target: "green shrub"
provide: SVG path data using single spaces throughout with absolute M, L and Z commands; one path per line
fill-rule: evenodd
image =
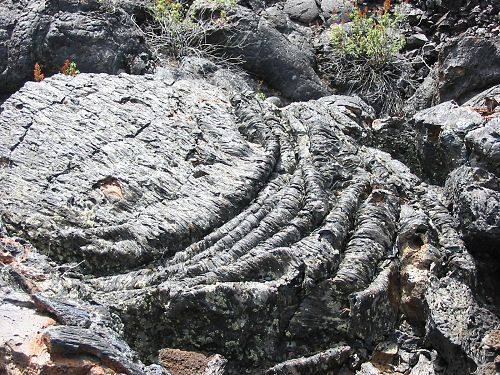
M 396 114 L 401 110 L 405 96 L 412 90 L 414 84 L 411 78 L 412 67 L 409 61 L 399 53 L 405 44 L 405 38 L 403 32 L 405 17 L 396 10 L 391 10 L 391 3 L 387 0 L 383 9 L 370 12 L 357 8 L 349 15 L 349 22 L 343 22 L 332 26 L 330 30 L 330 44 L 331 50 L 324 54 L 320 60 L 320 70 L 326 79 L 331 80 L 332 84 L 346 94 L 354 94 L 359 96 L 375 108 L 379 113 L 388 114 Z
M 150 9 L 152 14 L 157 22 L 161 22 L 167 19 L 174 23 L 182 24 L 185 20 L 186 11 L 185 6 L 181 3 L 177 1 L 161 0 L 157 0 L 154 4 Z
M 381 15 L 376 13 L 371 15 L 356 8 L 350 15 L 351 22 L 344 24 L 336 24 L 331 27 L 331 43 L 339 52 L 347 57 L 351 57 L 359 59 L 365 59 L 372 64 L 377 65 L 382 65 L 396 57 L 405 44 L 405 39 L 401 31 L 401 26 L 405 17 L 395 12 L 384 11 Z
M 266 100 L 266 94 L 261 91 L 260 91 L 255 94 L 255 96 L 256 98 L 262 101 Z

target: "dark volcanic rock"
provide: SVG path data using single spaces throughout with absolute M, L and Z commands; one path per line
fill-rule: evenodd
M 346 346 L 342 346 L 340 347 L 336 347 L 309 357 L 289 360 L 279 364 L 267 370 L 265 374 L 267 375 L 290 374 L 307 374 L 330 373 L 336 373 L 348 359 L 352 351 L 350 347 Z
M 442 361 L 448 370 L 491 367 L 500 350 L 493 341 L 500 322 L 476 296 L 476 269 L 439 189 L 421 182 L 405 165 L 379 150 L 362 145 L 373 119 L 373 109 L 355 97 L 331 96 L 278 108 L 232 90 L 229 84 L 222 89 L 201 79 L 166 72 L 161 76 L 146 76 L 81 74 L 74 78 L 57 75 L 37 84 L 29 83 L 4 103 L 0 115 L 0 213 L 3 225 L 0 269 L 4 286 L 25 292 L 21 305 L 35 304 L 58 324 L 43 331 L 49 353 L 78 356 L 93 355 L 103 364 L 132 374 L 159 371 L 155 366 L 146 368 L 136 357 L 157 362 L 159 349 L 173 348 L 227 357 L 227 374 L 320 373 L 324 371 L 368 371 L 376 365 L 412 369 L 429 346 L 437 351 L 431 361 Z M 48 256 L 42 256 L 35 248 L 23 252 L 19 240 L 6 234 L 25 236 Z M 0 352 L 3 362 L 9 353 Z
M 468 155 L 464 139 L 467 134 L 473 130 L 477 129 L 487 121 L 478 113 L 471 108 L 459 107 L 456 103 L 449 101 L 419 112 L 414 116 L 411 125 L 415 127 L 417 134 L 417 150 L 420 156 L 423 173 L 434 183 L 443 184 L 451 171 L 465 163 L 467 161 Z
M 74 60 L 82 72 L 104 72 L 114 74 L 122 70 L 133 73 L 143 73 L 147 67 L 149 55 L 141 37 L 128 14 L 117 8 L 109 8 L 97 0 L 82 1 L 74 0 L 52 1 L 43 2 L 31 0 L 16 1 L 9 0 L 0 2 L 0 94 L 9 93 L 17 89 L 26 81 L 33 79 L 33 71 L 35 63 L 39 63 L 47 76 L 57 72 L 66 59 Z
M 483 127 L 472 131 L 468 133 L 465 139 L 468 147 L 471 151 L 471 162 L 475 165 L 483 165 L 487 168 L 492 170 L 495 174 L 500 175 L 500 142 L 499 138 L 500 134 L 500 116 L 498 116 Z
M 319 14 L 319 10 L 315 0 L 287 0 L 284 6 L 284 10 L 291 18 L 299 21 L 305 23 L 309 23 L 313 21 L 318 18 Z
M 489 311 L 478 306 L 469 288 L 456 280 L 445 277 L 438 282 L 434 280 L 428 290 L 426 298 L 430 312 L 430 318 L 427 324 L 427 338 L 449 362 L 447 373 L 454 374 L 464 374 L 473 373 L 481 362 L 493 362 L 496 355 L 491 349 L 482 342 L 488 335 L 486 327 L 494 327 L 499 330 L 498 318 Z M 448 319 L 451 310 L 453 319 Z M 476 339 L 482 337 L 480 342 Z M 467 353 L 464 357 L 461 353 Z
M 104 75 L 79 75 L 75 78 L 59 76 L 37 83 L 29 83 L 3 106 L 2 119 L 1 138 L 6 141 L 0 147 L 0 152 L 10 171 L 1 188 L 2 204 L 10 213 L 3 217 L 6 226 L 31 239 L 33 243 L 65 258 L 72 256 L 100 269 L 123 267 L 129 268 L 162 257 L 168 256 L 219 226 L 255 196 L 255 189 L 271 174 L 277 156 L 278 146 L 276 139 L 258 123 L 249 125 L 250 136 L 255 143 L 246 143 L 236 124 L 242 122 L 233 112 L 230 101 L 219 93 L 211 93 L 211 86 L 200 82 L 178 81 L 158 81 L 132 76 L 114 78 Z M 22 189 L 16 187 L 16 174 L 28 177 Z M 33 199 L 21 209 L 9 209 L 27 202 L 28 196 Z M 51 94 L 41 97 L 35 93 L 46 90 Z M 18 194 L 12 196 L 6 192 L 18 190 Z M 57 127 L 60 123 L 66 124 L 62 130 Z
M 85 288 L 78 280 L 68 276 L 68 271 L 56 266 L 46 257 L 38 253 L 27 243 L 18 239 L 0 237 L 0 332 L 0 370 L 6 374 L 32 373 L 37 374 L 110 374 L 121 373 L 131 375 L 169 375 L 166 371 L 157 365 L 146 366 L 138 360 L 136 355 L 117 333 L 120 327 L 118 319 L 101 307 L 81 301 L 78 296 Z M 64 296 L 65 302 L 57 301 L 56 294 Z
M 329 95 L 330 91 L 320 79 L 314 70 L 310 55 L 299 48 L 271 25 L 268 21 L 246 8 L 238 7 L 234 15 L 230 18 L 230 22 L 227 27 L 212 35 L 211 39 L 212 43 L 223 46 L 224 52 L 227 56 L 241 59 L 245 68 L 264 80 L 272 87 L 280 91 L 286 98 L 296 101 L 303 101 Z
M 461 104 L 479 92 L 496 84 L 500 83 L 500 36 L 491 38 L 471 37 L 464 37 L 449 43 L 440 54 L 439 60 L 439 95 L 441 101 L 456 100 Z
M 446 183 L 446 188 L 449 198 L 453 205 L 453 212 L 466 238 L 488 238 L 500 241 L 500 182 L 494 174 L 482 168 L 462 166 L 451 173 Z
M 498 249 L 500 249 L 500 186 L 499 182 L 500 164 L 500 128 L 499 87 L 495 86 L 476 96 L 460 107 L 452 102 L 447 102 L 417 113 L 410 124 L 417 128 L 417 147 L 422 167 L 422 172 L 429 180 L 443 185 L 447 204 L 453 216 L 461 235 L 477 262 L 479 273 L 479 293 L 483 295 L 485 300 L 496 308 L 496 312 L 500 311 L 500 302 L 497 291 L 500 286 L 500 263 L 498 259 Z

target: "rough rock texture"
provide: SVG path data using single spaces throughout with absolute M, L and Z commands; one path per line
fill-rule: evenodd
M 313 21 L 318 18 L 319 14 L 319 10 L 315 0 L 287 0 L 284 6 L 284 10 L 291 18 L 299 21 L 305 23 L 309 23 Z
M 500 36 L 489 38 L 466 36 L 450 43 L 444 47 L 440 55 L 439 94 L 441 101 L 455 100 L 462 103 L 481 91 L 494 85 L 500 83 Z
M 106 7 L 98 0 L 79 1 L 75 0 L 49 1 L 25 0 L 19 1 L 8 0 L 0 2 L 0 95 L 17 90 L 25 81 L 33 79 L 33 71 L 35 63 L 39 63 L 46 76 L 57 72 L 66 59 L 74 60 L 82 72 L 105 72 L 114 74 L 121 70 L 134 73 L 141 73 L 146 70 L 149 55 L 141 37 L 127 13 L 118 8 L 112 9 Z
M 320 8 L 322 12 L 321 17 L 328 21 L 331 17 L 335 23 L 337 20 L 347 20 L 350 13 L 353 9 L 353 3 L 342 0 L 322 0 L 318 3 L 320 3 Z
M 93 366 L 106 366 L 114 371 L 137 374 L 160 371 L 154 364 L 146 368 L 143 363 L 158 360 L 159 349 L 172 348 L 225 356 L 227 374 L 317 373 L 321 371 L 376 371 L 383 368 L 409 373 L 415 365 L 428 369 L 426 360 L 452 374 L 457 369 L 492 368 L 499 351 L 496 339 L 500 323 L 491 305 L 476 293 L 476 266 L 459 233 L 440 188 L 422 183 L 405 165 L 379 150 L 360 144 L 370 131 L 374 111 L 359 99 L 333 95 L 304 103 L 294 103 L 280 109 L 247 96 L 177 72 L 157 76 L 81 74 L 74 78 L 59 75 L 26 85 L 3 104 L 0 112 L 0 210 L 4 243 L 0 265 L 3 286 L 25 292 L 24 302 L 34 304 L 58 323 L 41 331 L 51 356 L 90 356 Z M 21 240 L 11 236 L 25 237 L 37 247 L 20 252 Z M 492 152 L 476 152 L 489 161 Z M 21 369 L 32 364 L 15 363 Z
M 26 242 L 16 238 L 0 237 L 0 372 L 7 374 L 82 374 L 130 374 L 167 375 L 166 371 L 157 365 L 145 366 L 138 360 L 136 355 L 117 333 L 120 326 L 118 320 L 102 307 L 89 304 L 75 298 L 80 288 L 79 281 L 69 276 L 72 267 L 65 269 L 49 261 L 47 257 L 41 255 Z M 57 290 L 63 299 L 53 297 Z
M 471 108 L 463 107 L 459 107 L 456 103 L 449 101 L 419 112 L 414 116 L 411 125 L 417 130 L 417 149 L 420 156 L 423 171 L 430 179 L 433 183 L 443 184 L 450 172 L 464 163 L 467 159 L 468 155 L 464 139 L 467 134 L 471 131 L 480 128 L 486 121 L 482 116 Z
M 296 101 L 301 101 L 318 98 L 332 93 L 320 79 L 314 70 L 310 55 L 290 41 L 264 18 L 257 16 L 253 11 L 239 6 L 230 19 L 229 26 L 213 34 L 210 39 L 213 44 L 224 46 L 224 53 L 228 56 L 240 59 L 246 69 L 263 79 L 272 87 L 280 91 L 286 98 Z
M 495 86 L 477 95 L 460 107 L 456 103 L 447 102 L 417 113 L 410 124 L 417 127 L 417 148 L 421 161 L 422 171 L 429 180 L 445 186 L 446 202 L 452 213 L 458 228 L 469 249 L 476 259 L 479 271 L 480 293 L 485 294 L 485 300 L 496 307 L 497 311 L 500 304 L 497 291 L 500 286 L 498 252 L 500 245 L 500 188 L 499 177 L 500 143 L 499 139 L 500 129 L 499 87 Z
M 278 143 L 271 138 L 267 144 L 244 144 L 229 102 L 223 95 L 210 95 L 210 86 L 185 82 L 146 80 L 127 75 L 115 80 L 106 76 L 78 76 L 74 78 L 48 79 L 39 84 L 29 83 L 20 92 L 27 92 L 27 97 L 13 106 L 5 105 L 2 115 L 6 122 L 21 120 L 18 126 L 2 126 L 2 139 L 6 140 L 1 149 L 9 168 L 22 170 L 27 167 L 34 173 L 14 197 L 6 192 L 17 190 L 15 174 L 9 173 L 2 189 L 3 204 L 11 214 L 3 216 L 7 226 L 22 228 L 23 235 L 30 233 L 31 242 L 42 248 L 50 247 L 52 253 L 67 257 L 72 253 L 77 260 L 84 257 L 89 266 L 130 268 L 161 257 L 167 257 L 224 222 L 255 196 L 256 187 L 268 178 L 277 157 Z M 45 87 L 51 94 L 44 97 L 35 94 Z M 75 224 L 62 227 L 56 223 L 60 220 Z M 40 115 L 50 118 L 52 122 L 38 121 Z M 54 125 L 64 120 L 65 129 L 59 129 Z M 31 206 L 24 204 L 28 196 L 34 198 Z M 70 95 L 71 90 L 82 91 L 86 94 Z M 50 221 L 42 212 L 53 212 Z M 257 133 L 252 137 L 264 137 L 270 135 Z M 216 193 L 207 196 L 210 186 Z M 20 210 L 7 208 L 25 206 Z M 190 204 L 199 208 L 192 211 Z

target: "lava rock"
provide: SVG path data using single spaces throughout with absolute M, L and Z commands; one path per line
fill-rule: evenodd
M 500 83 L 500 37 L 485 38 L 468 36 L 449 43 L 444 47 L 439 56 L 439 93 L 441 101 L 456 100 L 461 104 L 479 92 L 496 84 Z
M 467 146 L 472 152 L 470 157 L 472 165 L 482 165 L 493 171 L 495 174 L 500 175 L 500 116 L 497 116 L 496 118 L 489 122 L 483 127 L 472 131 L 468 133 L 465 139 Z
M 0 94 L 10 93 L 17 89 L 25 82 L 33 79 L 34 63 L 39 63 L 45 76 L 57 73 L 67 58 L 74 61 L 82 72 L 104 72 L 114 74 L 123 71 L 134 73 L 144 73 L 148 68 L 150 56 L 140 33 L 128 15 L 119 8 L 110 9 L 97 0 L 82 2 L 75 0 L 66 0 L 55 2 L 41 2 L 34 0 L 20 2 L 8 0 L 0 3 Z
M 455 369 L 491 366 L 497 353 L 496 345 L 483 345 L 483 338 L 497 329 L 498 321 L 479 301 L 475 264 L 437 187 L 423 183 L 407 167 L 384 152 L 363 143 L 370 131 L 375 111 L 358 98 L 334 95 L 277 108 L 240 91 L 230 83 L 222 88 L 210 83 L 195 67 L 205 66 L 215 74 L 210 64 L 192 61 L 190 72 L 169 71 L 143 76 L 94 74 L 58 75 L 37 83 L 28 83 L 2 105 L 0 120 L 0 215 L 5 232 L 29 238 L 36 247 L 12 237 L 0 238 L 0 280 L 7 288 L 25 291 L 43 313 L 51 314 L 58 324 L 44 332 L 48 351 L 79 358 L 90 354 L 124 373 L 158 373 L 159 367 L 144 366 L 137 358 L 155 362 L 161 349 L 172 348 L 225 356 L 229 374 L 293 371 L 316 374 L 324 368 L 342 371 L 366 363 L 373 350 L 402 331 L 401 321 L 411 321 L 422 340 L 412 339 L 414 353 L 431 346 Z M 470 112 L 449 105 L 459 124 L 467 128 Z M 405 372 L 419 357 L 402 349 Z M 429 114 L 422 122 L 443 119 Z M 13 298 L 29 308 L 25 299 Z
M 471 131 L 480 127 L 485 121 L 481 115 L 469 108 L 459 107 L 455 102 L 446 102 L 419 112 L 413 118 L 412 122 L 416 128 L 417 132 L 417 149 L 420 155 L 423 172 L 429 177 L 432 182 L 443 185 L 449 173 L 456 168 L 465 163 L 468 156 L 464 140 L 465 136 Z
M 495 240 L 500 244 L 500 182 L 495 175 L 481 168 L 474 167 L 462 166 L 451 173 L 446 183 L 446 191 L 453 207 L 453 213 L 462 231 L 467 239 L 486 239 Z
M 477 358 L 491 357 L 491 353 L 477 341 L 477 338 L 483 338 L 500 327 L 500 322 L 498 318 L 486 309 L 480 307 L 475 300 L 470 291 L 461 283 L 449 278 L 444 278 L 439 281 L 433 280 L 433 285 L 427 290 L 426 301 L 431 311 L 429 317 L 426 328 L 428 340 L 434 343 L 440 352 L 448 362 L 449 366 L 447 371 L 451 373 L 470 373 L 475 371 Z M 453 319 L 449 320 L 442 314 L 443 310 L 448 310 L 447 314 L 453 310 Z M 459 354 L 465 347 L 466 356 Z
M 2 184 L 2 211 L 11 213 L 2 216 L 6 226 L 29 235 L 31 240 L 42 247 L 50 246 L 50 252 L 66 259 L 84 260 L 92 268 L 132 267 L 152 258 L 175 251 L 193 239 L 203 235 L 217 220 L 221 224 L 233 210 L 252 199 L 251 188 L 271 172 L 277 145 L 271 136 L 259 133 L 259 127 L 252 129 L 252 141 L 262 142 L 263 148 L 251 146 L 233 124 L 236 118 L 229 110 L 232 104 L 220 93 L 212 96 L 213 86 L 205 86 L 181 80 L 174 84 L 135 76 L 79 75 L 75 78 L 58 75 L 37 83 L 29 83 L 3 105 L 2 121 L 10 122 L 10 126 L 1 126 L 3 143 L 0 149 L 2 160 L 8 160 L 9 174 Z M 21 190 L 15 187 L 17 174 L 25 174 L 25 167 L 34 172 Z M 33 198 L 24 210 L 9 210 L 13 205 L 26 199 L 27 193 Z M 185 212 L 185 203 L 198 201 L 204 209 Z M 45 123 L 39 115 L 45 111 L 53 121 Z M 182 226 L 186 236 L 183 240 L 175 235 Z M 33 152 L 37 152 L 38 167 L 32 165 Z M 57 125 L 64 118 L 65 129 L 57 129 Z M 229 166 L 222 174 L 217 172 L 223 164 Z M 40 90 L 52 93 L 43 97 L 37 94 Z M 206 195 L 206 191 L 216 188 L 218 193 Z M 170 126 L 179 127 L 175 134 L 168 130 Z M 162 211 L 166 221 L 158 221 Z M 20 194 L 14 196 L 6 191 L 16 191 Z M 110 98 L 107 93 L 111 88 L 113 94 Z
M 286 97 L 294 101 L 303 101 L 317 98 L 331 94 L 330 90 L 326 86 L 320 79 L 314 70 L 310 55 L 297 47 L 267 21 L 246 8 L 238 7 L 226 28 L 214 32 L 209 39 L 212 44 L 222 46 L 226 55 L 242 60 L 245 68 L 264 80 L 273 88 L 279 91 Z
M 321 11 L 321 15 L 323 19 L 332 21 L 334 22 L 347 21 L 349 20 L 349 16 L 354 9 L 353 3 L 349 1 L 339 0 L 321 0 L 320 5 Z
M 284 6 L 284 10 L 290 17 L 292 19 L 308 24 L 312 22 L 318 18 L 319 14 L 319 10 L 315 0 L 287 0 Z
M 425 34 L 419 33 L 415 33 L 417 34 L 413 34 L 407 38 L 406 43 L 406 48 L 411 49 L 413 49 L 421 47 L 425 45 L 429 40 Z

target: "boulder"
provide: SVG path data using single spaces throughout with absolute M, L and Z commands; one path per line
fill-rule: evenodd
M 484 166 L 496 174 L 497 176 L 500 175 L 500 116 L 498 116 L 487 123 L 482 127 L 474 130 L 468 133 L 465 138 L 466 145 L 471 151 L 470 162 L 474 165 Z
M 316 57 L 316 53 L 314 45 L 314 37 L 315 37 L 313 29 L 307 25 L 296 21 L 289 17 L 279 2 L 278 4 L 267 8 L 259 15 L 269 22 L 269 26 L 273 27 L 286 37 L 289 42 L 305 54 L 313 65 Z
M 494 240 L 500 243 L 500 181 L 496 175 L 482 168 L 474 167 L 469 167 L 464 165 L 453 171 L 446 182 L 446 192 L 453 207 L 453 213 L 466 239 L 487 239 Z
M 303 23 L 308 24 L 312 22 L 318 18 L 319 14 L 319 10 L 315 0 L 287 0 L 284 5 L 284 10 L 290 17 L 292 19 L 299 21 Z
M 320 5 L 321 13 L 321 17 L 326 20 L 332 22 L 348 21 L 350 13 L 354 10 L 353 2 L 349 1 L 341 0 L 321 0 Z
M 441 101 L 455 100 L 460 103 L 463 103 L 481 91 L 494 85 L 500 83 L 500 36 L 489 38 L 466 36 L 450 42 L 444 47 L 439 56 L 439 95 Z
M 478 358 L 489 358 L 488 362 L 494 362 L 495 350 L 483 344 L 482 340 L 494 333 L 500 328 L 500 322 L 497 316 L 477 304 L 469 289 L 459 282 L 445 277 L 439 281 L 431 279 L 433 284 L 428 289 L 426 300 L 430 310 L 430 315 L 427 325 L 427 340 L 433 343 L 449 364 L 448 371 L 452 373 L 471 373 L 476 370 Z M 450 312 L 453 312 L 453 319 L 448 318 Z M 457 353 L 468 353 L 464 356 Z M 441 313 L 446 310 L 445 316 Z
M 438 78 L 438 73 L 436 68 L 433 68 L 429 73 L 424 79 L 422 83 L 418 85 L 415 91 L 411 97 L 406 100 L 404 104 L 403 111 L 408 117 L 413 116 L 416 112 L 427 109 L 438 104 L 439 103 L 438 96 L 438 87 L 439 83 Z
M 108 8 L 102 1 L 92 0 L 83 2 L 75 0 L 66 0 L 55 2 L 42 2 L 34 0 L 28 0 L 20 2 L 8 0 L 0 3 L 0 95 L 13 92 L 25 82 L 33 79 L 34 64 L 38 63 L 46 77 L 57 72 L 67 59 L 74 61 L 82 72 L 104 72 L 114 74 L 123 71 L 134 73 L 142 73 L 147 70 L 150 56 L 140 33 L 128 14 L 116 7 Z
M 468 153 L 465 144 L 465 136 L 471 131 L 477 129 L 484 124 L 486 120 L 478 113 L 471 108 L 459 107 L 456 103 L 449 101 L 419 112 L 413 117 L 411 124 L 415 127 L 416 131 L 417 151 L 420 156 L 422 171 L 433 183 L 444 184 L 449 173 L 466 162 L 468 157 Z
M 294 101 L 303 101 L 317 98 L 328 95 L 331 93 L 315 72 L 309 54 L 298 47 L 277 30 L 266 20 L 248 9 L 238 6 L 227 26 L 211 35 L 210 42 L 217 45 L 224 46 L 223 51 L 227 56 L 240 59 L 246 69 L 262 79 L 273 88 L 281 92 L 285 97 Z
M 428 37 L 425 34 L 421 33 L 416 33 L 409 36 L 406 41 L 406 45 L 405 47 L 409 49 L 414 49 L 419 48 L 425 45 L 429 41 Z

